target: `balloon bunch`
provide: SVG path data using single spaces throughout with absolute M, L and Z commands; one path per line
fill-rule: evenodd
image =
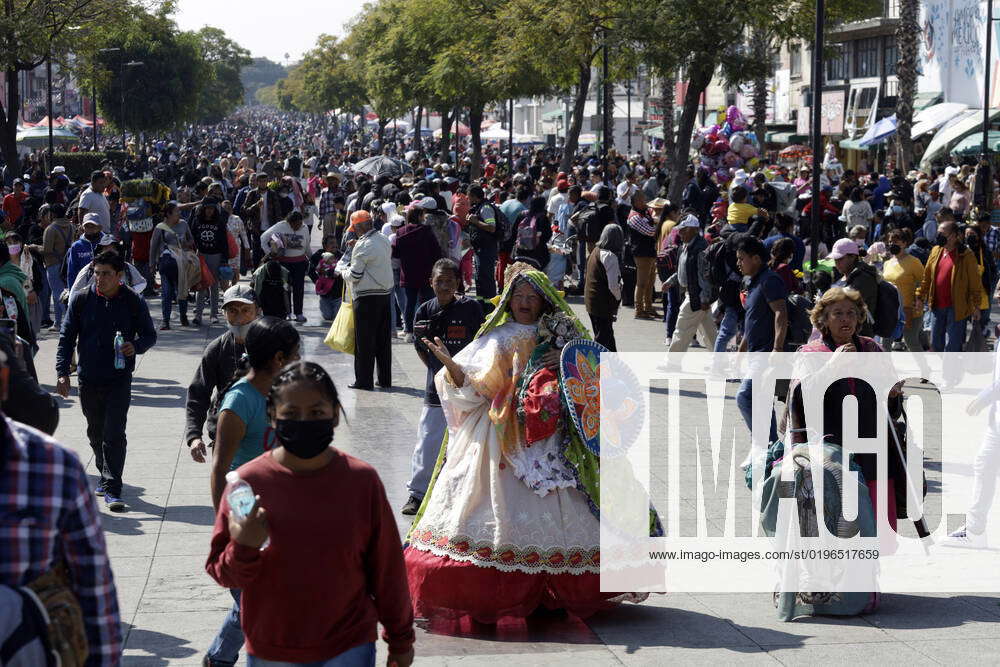
M 717 180 L 720 184 L 729 182 L 736 169 L 743 167 L 754 169 L 760 164 L 758 142 L 755 134 L 748 130 L 748 124 L 741 111 L 736 106 L 731 106 L 726 110 L 724 123 L 704 127 L 696 130 L 692 138 L 691 147 L 700 153 L 701 164 L 715 174 Z

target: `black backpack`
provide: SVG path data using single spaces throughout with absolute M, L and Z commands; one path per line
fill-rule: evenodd
M 580 212 L 577 224 L 578 234 L 584 241 L 592 243 L 598 242 L 603 229 L 599 208 L 598 204 L 590 204 L 584 210 Z
M 891 337 L 896 330 L 899 322 L 900 296 L 896 287 L 890 282 L 880 278 L 877 283 L 877 298 L 875 311 L 872 315 L 874 319 L 873 330 L 876 335 L 883 337 Z

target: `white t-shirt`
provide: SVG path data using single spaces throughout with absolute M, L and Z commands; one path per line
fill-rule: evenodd
M 567 199 L 567 195 L 556 190 L 553 190 L 553 194 L 549 198 L 547 203 L 546 210 L 551 220 L 555 220 L 561 206 Z
M 109 203 L 103 193 L 94 192 L 89 186 L 81 196 L 79 207 L 86 210 L 89 213 L 96 213 L 100 216 L 100 220 L 103 232 L 107 234 L 111 234 L 111 224 Z

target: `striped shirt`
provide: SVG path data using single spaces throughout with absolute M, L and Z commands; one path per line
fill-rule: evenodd
M 113 666 L 121 663 L 122 641 L 117 596 L 98 511 L 84 469 L 76 455 L 41 432 L 4 417 L 0 423 L 0 585 L 24 586 L 52 569 L 60 560 L 64 560 L 71 576 L 73 591 L 81 606 L 89 648 L 88 667 Z

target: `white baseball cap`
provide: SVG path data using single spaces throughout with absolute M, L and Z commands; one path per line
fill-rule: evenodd
M 687 228 L 700 228 L 700 223 L 697 217 L 693 214 L 689 214 L 679 222 L 677 226 L 678 229 Z
M 436 210 L 438 207 L 437 201 L 432 197 L 427 196 L 418 201 L 418 206 L 424 209 L 431 210 Z

